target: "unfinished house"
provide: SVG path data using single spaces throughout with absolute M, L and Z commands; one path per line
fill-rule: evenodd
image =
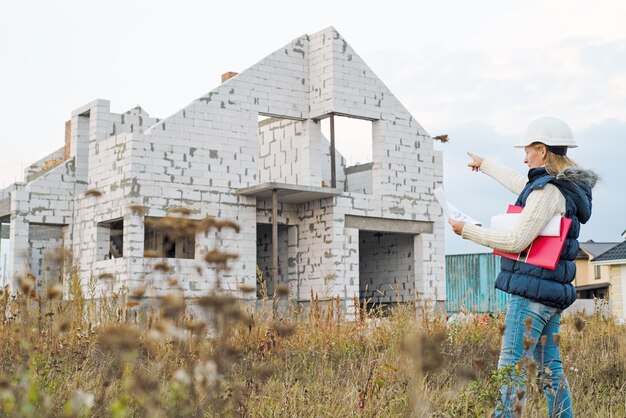
M 356 299 L 379 303 L 412 301 L 417 296 L 441 302 L 445 300 L 444 246 L 444 219 L 431 191 L 442 183 L 442 158 L 429 135 L 333 27 L 316 33 L 299 37 L 239 74 L 225 74 L 223 83 L 165 119 L 156 119 L 138 107 L 120 114 L 110 112 L 109 101 L 98 99 L 75 110 L 66 126 L 66 146 L 27 169 L 24 182 L 14 184 L 0 193 L 0 216 L 3 234 L 10 238 L 7 268 L 15 278 L 30 272 L 40 281 L 47 271 L 46 250 L 60 245 L 71 249 L 75 265 L 84 284 L 95 280 L 99 290 L 106 291 L 112 280 L 100 278 L 103 273 L 112 273 L 114 286 L 135 287 L 149 280 L 152 291 L 161 294 L 168 289 L 166 275 L 152 272 L 154 264 L 164 259 L 144 256 L 150 251 L 160 251 L 189 298 L 204 295 L 215 287 L 216 275 L 201 270 L 204 254 L 215 246 L 240 255 L 221 276 L 222 288 L 236 293 L 239 285 L 262 286 L 264 281 L 271 296 L 275 282 L 286 284 L 292 301 L 308 301 L 313 293 L 321 300 L 339 296 L 348 310 Z M 151 229 L 149 220 L 162 219 L 174 207 L 188 208 L 194 220 L 210 216 L 233 220 L 242 226 L 240 233 L 200 234 L 171 242 Z M 348 156 L 340 154 L 335 143 L 345 139 L 338 136 L 334 125 L 342 118 L 359 119 L 372 134 L 352 146 L 371 149 L 371 161 L 347 167 Z M 238 297 L 253 299 L 256 295 L 239 293 Z

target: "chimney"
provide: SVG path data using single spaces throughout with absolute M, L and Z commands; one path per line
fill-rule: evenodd
M 70 158 L 71 152 L 71 120 L 69 120 L 65 122 L 65 138 L 64 157 L 64 161 L 68 160 Z
M 223 73 L 221 77 L 223 83 L 235 76 L 239 74 L 236 72 L 228 71 L 230 72 Z

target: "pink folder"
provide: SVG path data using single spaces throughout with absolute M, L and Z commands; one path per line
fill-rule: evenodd
M 518 253 L 509 253 L 497 250 L 492 251 L 494 254 L 518 261 L 553 270 L 555 269 L 565 242 L 567 234 L 572 222 L 571 218 L 562 217 L 561 221 L 560 236 L 555 237 L 545 236 L 538 236 L 525 251 Z M 519 206 L 509 205 L 506 213 L 522 213 L 523 207 Z

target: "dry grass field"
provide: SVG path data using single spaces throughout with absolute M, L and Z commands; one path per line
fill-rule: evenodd
M 136 303 L 131 295 L 116 295 L 97 304 L 79 297 L 71 301 L 49 300 L 40 304 L 28 303 L 23 296 L 11 301 L 5 294 L 0 307 L 11 314 L 0 326 L 0 362 L 0 413 L 4 416 L 148 416 L 152 417 L 221 416 L 313 416 L 437 416 L 441 417 L 488 416 L 496 405 L 499 385 L 505 378 L 495 370 L 503 320 L 499 317 L 451 326 L 413 306 L 397 306 L 381 319 L 373 311 L 358 320 L 347 321 L 338 314 L 336 302 L 314 303 L 306 312 L 283 314 L 280 320 L 271 321 L 271 309 L 253 313 L 228 296 L 210 295 L 199 302 L 207 317 L 190 318 L 183 315 L 184 300 L 174 291 L 159 301 Z M 578 417 L 626 417 L 626 329 L 606 317 L 566 318 L 560 338 Z M 545 404 L 534 380 L 530 382 L 524 416 L 547 416 Z M 158 304 L 153 312 L 146 306 Z
M 75 271 L 66 280 L 66 298 L 59 283 L 47 285 L 35 292 L 33 280 L 21 279 L 18 297 L 1 294 L 0 347 L 0 415 L 20 417 L 314 417 L 484 417 L 493 413 L 505 374 L 496 371 L 503 317 L 481 318 L 450 326 L 424 303 L 394 306 L 384 312 L 356 309 L 347 320 L 338 300 L 314 301 L 304 309 L 282 309 L 273 314 L 272 300 L 254 308 L 217 291 L 200 298 L 193 310 L 189 310 L 173 276 L 169 280 L 172 289 L 162 298 L 146 298 L 146 289 L 124 289 L 96 302 L 85 294 Z M 626 328 L 599 314 L 589 317 L 565 317 L 560 338 L 564 364 L 573 393 L 575 413 L 580 417 L 626 417 Z M 530 377 L 523 416 L 547 417 L 546 407 L 535 378 Z M 221 257 L 216 249 L 207 259 L 207 274 L 226 267 L 230 255 Z M 167 264 L 158 265 L 159 275 L 167 271 Z M 276 290 L 279 297 L 286 297 L 284 288 Z M 257 292 L 243 287 L 242 292 Z

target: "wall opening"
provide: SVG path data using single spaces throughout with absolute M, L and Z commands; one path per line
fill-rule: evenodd
M 117 219 L 98 223 L 97 229 L 98 253 L 97 260 L 104 260 L 123 257 L 123 246 L 124 224 L 123 219 Z
M 583 289 L 577 289 L 577 299 L 606 299 L 609 294 L 609 288 L 608 283 L 606 286 L 602 286 L 589 288 L 584 288 L 587 286 L 582 286 Z
M 274 293 L 272 278 L 272 225 L 257 223 L 257 298 L 269 297 L 273 297 Z M 278 284 L 288 284 L 288 225 L 278 225 Z
M 191 259 L 195 258 L 196 237 L 195 233 L 188 233 L 183 230 L 172 231 L 171 228 L 165 227 L 164 218 L 156 217 L 145 217 L 144 240 L 144 257 L 168 258 Z
M 372 162 L 372 158 L 373 150 L 372 146 L 373 128 L 373 122 L 369 120 L 336 115 L 334 117 L 335 141 L 336 150 L 341 153 L 345 159 L 348 167 Z M 328 139 L 330 139 L 330 118 L 327 117 L 320 120 L 322 134 Z
M 373 121 L 343 116 L 334 115 L 334 137 L 336 154 L 335 161 L 337 179 L 345 177 L 345 181 L 342 185 L 344 191 L 357 193 L 372 194 L 373 138 Z M 320 120 L 320 128 L 326 142 L 323 148 L 323 164 L 322 171 L 324 180 L 330 181 L 330 164 L 325 161 L 330 159 L 329 154 L 330 140 L 332 134 L 330 116 Z
M 369 306 L 385 306 L 393 303 L 415 301 L 415 270 L 414 241 L 415 235 L 411 234 L 394 233 L 359 230 L 359 293 L 361 301 L 365 300 Z

